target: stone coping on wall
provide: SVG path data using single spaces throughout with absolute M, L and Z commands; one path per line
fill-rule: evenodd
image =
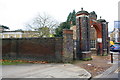
M 91 51 L 82 51 L 82 53 L 91 53 Z
M 9 40 L 14 39 L 12 40 L 17 40 L 20 39 L 18 40 L 25 39 L 29 39 L 27 40 L 32 39 L 41 39 L 39 38 L 44 39 L 55 39 L 64 38 L 62 37 L 31 37 L 29 38 L 0 38 L 0 39 L 5 40 L 5 39 Z
M 65 29 L 63 30 L 63 34 L 73 34 L 73 30 Z

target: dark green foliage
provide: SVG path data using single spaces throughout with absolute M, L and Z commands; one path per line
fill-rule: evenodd
M 74 9 L 72 13 L 70 12 L 67 18 L 66 22 L 62 22 L 58 27 L 57 29 L 56 27 L 55 34 L 56 32 L 55 36 L 57 37 L 61 37 L 62 35 L 63 28 L 64 29 L 70 29 L 71 26 L 76 25 L 76 13 Z
M 109 54 L 105 53 L 101 56 L 109 56 L 107 55 Z
M 81 60 L 86 61 L 92 60 L 92 58 L 84 58 Z
M 70 24 L 66 22 L 63 22 L 59 25 L 61 26 L 57 26 L 59 27 L 55 29 L 55 34 L 56 32 L 55 36 L 57 37 L 61 37 L 62 35 L 63 28 L 64 29 L 70 29 Z
M 71 20 L 72 13 L 70 12 L 67 18 L 67 22 L 70 22 Z
M 76 13 L 74 9 L 72 13 L 70 12 L 67 18 L 67 21 L 66 22 L 70 23 L 72 25 L 76 25 Z

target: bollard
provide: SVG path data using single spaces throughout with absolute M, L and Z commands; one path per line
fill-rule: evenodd
M 113 53 L 111 53 L 111 63 L 113 63 Z

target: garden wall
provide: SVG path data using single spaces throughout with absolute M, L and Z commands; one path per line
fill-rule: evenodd
M 14 59 L 31 60 L 43 61 L 56 62 L 63 62 L 72 61 L 73 59 L 73 44 L 72 31 L 70 30 L 65 30 L 63 36 L 64 34 L 64 37 L 56 38 L 58 37 L 48 38 L 10 38 L 2 39 L 2 58 L 5 59 Z

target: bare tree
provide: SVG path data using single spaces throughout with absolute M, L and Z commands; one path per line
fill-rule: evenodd
M 39 14 L 34 18 L 31 24 L 28 24 L 26 25 L 27 29 L 32 30 L 30 31 L 35 31 L 36 33 L 35 35 L 35 32 L 33 36 L 43 37 L 47 37 L 51 34 L 54 34 L 55 28 L 59 25 L 57 21 L 57 20 L 54 19 L 54 18 L 49 15 L 44 13 L 43 15 Z

